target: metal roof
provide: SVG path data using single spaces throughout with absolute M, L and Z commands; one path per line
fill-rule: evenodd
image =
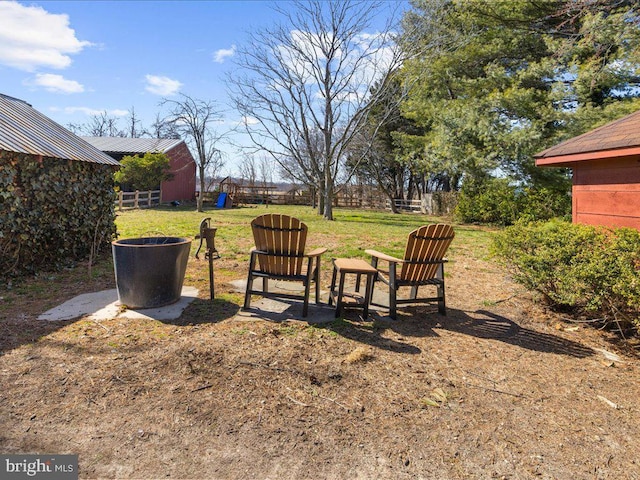
M 121 164 L 33 108 L 26 102 L 0 93 L 0 150 L 79 161 L 117 166 Z
M 183 140 L 179 139 L 134 138 L 115 137 L 80 137 L 103 152 L 118 154 L 143 154 L 149 152 L 156 152 L 165 153 L 183 142 Z

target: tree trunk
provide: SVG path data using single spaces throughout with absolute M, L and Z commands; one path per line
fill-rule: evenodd
M 318 198 L 317 207 L 317 211 L 318 215 L 324 215 L 325 205 L 325 190 L 326 190 L 324 181 L 323 183 L 322 181 L 317 190 L 317 200 Z
M 203 212 L 203 207 L 205 192 L 205 169 L 203 164 L 199 165 L 200 188 L 200 194 L 197 198 L 197 212 Z
M 395 199 L 394 196 L 390 195 L 386 192 L 385 192 L 390 202 L 390 206 L 392 213 L 396 214 L 399 213 L 395 203 Z
M 324 219 L 329 220 L 334 220 L 333 215 L 333 203 L 334 191 L 333 180 L 329 174 L 325 176 L 324 195 L 324 210 L 323 215 Z

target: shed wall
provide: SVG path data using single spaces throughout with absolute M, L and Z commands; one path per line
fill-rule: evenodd
M 174 148 L 167 151 L 166 154 L 170 159 L 170 170 L 174 176 L 172 180 L 163 182 L 161 186 L 162 194 L 161 202 L 182 201 L 194 201 L 196 188 L 196 166 L 193 158 L 186 144 L 183 142 Z
M 574 165 L 573 180 L 573 222 L 592 225 L 600 225 L 614 227 L 628 227 L 640 230 L 640 156 L 584 163 Z

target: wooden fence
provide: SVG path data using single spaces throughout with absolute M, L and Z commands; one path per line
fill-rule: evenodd
M 422 199 L 407 200 L 399 199 L 394 200 L 397 211 L 427 214 L 432 215 L 448 215 L 452 213 L 457 201 L 457 194 L 453 192 L 437 192 L 422 194 Z M 308 192 L 294 194 L 279 192 L 256 194 L 238 192 L 232 197 L 234 205 L 258 204 L 265 205 L 311 205 L 313 199 Z M 334 207 L 340 207 L 369 209 L 390 210 L 390 202 L 382 193 L 374 191 L 363 193 L 357 192 L 340 192 L 334 198 Z M 218 192 L 206 192 L 205 201 L 216 203 Z
M 395 199 L 394 202 L 397 211 L 404 211 L 422 213 L 422 200 L 418 199 L 414 200 Z M 386 209 L 391 209 L 390 202 L 391 201 L 387 200 Z
M 118 197 L 115 202 L 115 206 L 120 210 L 127 208 L 146 208 L 159 205 L 161 198 L 161 190 L 152 190 L 154 191 L 117 192 Z

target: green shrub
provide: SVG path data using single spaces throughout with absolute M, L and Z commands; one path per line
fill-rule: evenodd
M 512 224 L 518 219 L 518 209 L 516 189 L 505 179 L 489 179 L 481 182 L 466 182 L 461 190 L 455 212 L 456 218 L 465 223 L 478 223 L 508 225 Z
M 572 199 L 568 192 L 562 189 L 558 190 L 544 187 L 528 187 L 520 191 L 518 199 L 518 220 L 525 221 L 538 221 L 549 220 L 557 218 L 571 219 Z
M 640 326 L 638 315 L 640 311 L 640 232 L 630 229 L 614 229 L 574 224 L 557 220 L 548 222 L 529 223 L 521 222 L 505 229 L 495 237 L 492 247 L 494 253 L 500 257 L 511 272 L 515 281 L 541 294 L 552 307 L 601 316 L 607 319 L 624 320 Z
M 159 189 L 162 181 L 170 180 L 174 177 L 170 172 L 170 160 L 168 156 L 162 153 L 156 152 L 147 152 L 142 156 L 136 155 L 123 157 L 121 161 L 121 167 L 114 175 L 115 182 L 121 187 L 125 185 L 131 190 L 140 190 L 145 191 Z
M 565 192 L 542 187 L 519 187 L 512 185 L 508 179 L 502 178 L 489 178 L 481 181 L 469 182 L 464 184 L 457 203 L 455 214 L 457 219 L 466 223 L 477 223 L 503 225 L 511 225 L 522 219 L 529 221 L 547 220 L 558 217 L 565 217 L 571 213 L 571 197 Z

